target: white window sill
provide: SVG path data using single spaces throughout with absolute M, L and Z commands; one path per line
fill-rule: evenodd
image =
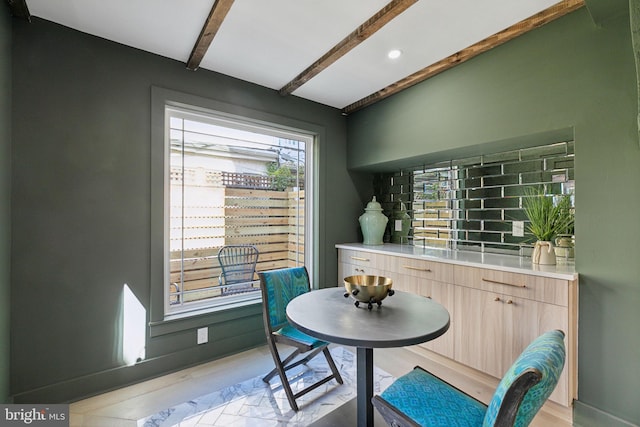
M 197 309 L 185 312 L 167 315 L 163 320 L 149 322 L 150 337 L 155 337 L 163 335 L 229 321 L 236 319 L 258 315 L 262 315 L 262 300 L 258 298 L 222 305 Z

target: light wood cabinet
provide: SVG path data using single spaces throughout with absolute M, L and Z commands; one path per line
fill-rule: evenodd
M 465 265 L 453 261 L 441 262 L 390 253 L 372 252 L 339 248 L 339 282 L 348 275 L 361 274 L 385 275 L 394 279 L 393 288 L 433 299 L 441 304 L 449 311 L 451 320 L 450 328 L 441 338 L 419 345 L 451 360 L 452 365 L 458 363 L 475 369 L 499 380 L 528 344 L 545 331 L 558 328 L 564 331 L 567 351 L 567 360 L 559 384 L 549 399 L 568 408 L 577 396 L 577 313 L 578 295 L 577 280 L 568 280 L 524 272 L 505 271 L 498 266 L 487 268 Z
M 456 309 L 465 313 L 457 317 L 453 333 L 455 337 L 454 344 L 455 348 L 454 357 L 459 362 L 497 377 L 501 376 L 505 369 L 505 354 L 508 341 L 502 338 L 506 335 L 512 335 L 511 324 L 505 317 L 503 303 L 495 300 L 494 296 L 488 293 L 472 289 L 457 287 L 454 295 Z
M 543 277 L 461 266 L 454 266 L 455 290 L 455 312 L 460 313 L 455 320 L 454 360 L 489 374 L 500 379 L 519 355 L 534 338 L 549 330 L 556 329 L 564 330 L 567 350 L 567 362 L 559 382 L 550 399 L 566 406 L 570 405 L 575 395 L 572 387 L 575 383 L 575 357 L 573 343 L 575 339 L 573 328 L 569 324 L 573 316 L 570 311 L 569 300 L 576 297 L 572 294 L 575 284 L 571 281 L 552 279 Z

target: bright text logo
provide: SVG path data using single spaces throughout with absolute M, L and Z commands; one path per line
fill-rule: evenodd
M 13 404 L 11 405 L 0 405 L 0 427 L 26 426 L 49 427 L 69 427 L 69 409 L 68 405 L 25 405 Z

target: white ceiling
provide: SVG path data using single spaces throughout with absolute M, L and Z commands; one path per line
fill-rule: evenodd
M 338 108 L 343 108 L 407 76 L 541 11 L 555 4 L 558 0 L 419 0 L 368 39 L 295 91 L 294 95 Z M 201 63 L 200 68 L 215 71 L 277 90 L 281 88 L 387 4 L 387 0 L 236 0 Z M 26 0 L 30 14 L 87 33 L 186 63 L 215 0 Z M 385 56 L 390 49 L 401 49 L 404 53 L 398 60 L 390 60 Z

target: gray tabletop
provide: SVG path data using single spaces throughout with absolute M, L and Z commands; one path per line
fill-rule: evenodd
M 287 305 L 286 314 L 290 323 L 307 334 L 325 341 L 357 347 L 370 348 L 400 347 L 418 344 L 437 338 L 448 330 L 450 322 L 449 313 L 443 306 L 427 298 L 405 292 L 397 291 L 383 300 L 381 307 L 375 305 L 370 311 L 365 303 L 355 308 L 353 298 L 344 298 L 344 288 L 327 288 L 309 292 L 295 298 Z

